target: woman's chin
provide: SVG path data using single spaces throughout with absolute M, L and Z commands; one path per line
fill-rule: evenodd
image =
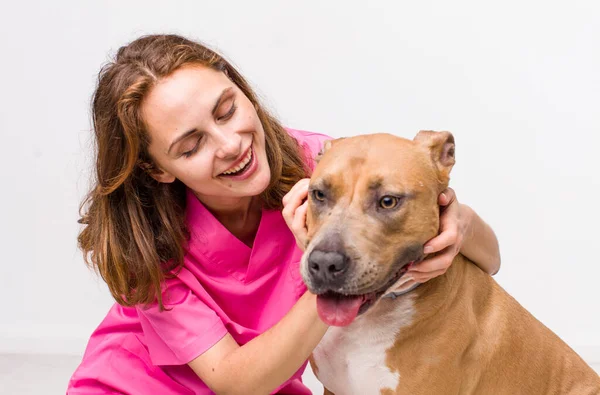
M 250 188 L 253 192 L 248 196 L 257 196 L 263 193 L 268 187 L 270 183 L 270 172 L 264 172 L 264 174 L 260 173 L 262 174 L 257 174 L 256 180 L 252 180 Z
M 243 182 L 236 183 L 232 183 L 228 186 L 233 189 L 235 195 L 239 197 L 252 197 L 261 195 L 268 187 L 270 183 L 270 171 L 265 172 L 261 171 Z

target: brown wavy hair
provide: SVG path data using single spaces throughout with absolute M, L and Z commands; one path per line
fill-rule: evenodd
M 261 196 L 264 208 L 281 210 L 283 197 L 298 180 L 307 176 L 308 171 L 298 144 L 284 129 L 280 123 L 263 108 L 248 83 L 233 66 L 220 55 L 201 44 L 176 35 L 151 35 L 142 37 L 119 49 L 114 60 L 101 69 L 92 103 L 92 116 L 96 159 L 93 186 L 81 205 L 79 222 L 85 225 L 77 238 L 87 265 L 94 268 L 102 276 L 115 300 L 121 305 L 130 306 L 158 301 L 160 308 L 164 309 L 161 288 L 164 278 L 173 275 L 182 265 L 189 233 L 185 225 L 186 187 L 178 180 L 169 184 L 157 182 L 151 175 L 158 170 L 148 152 L 150 138 L 142 116 L 141 103 L 157 82 L 184 66 L 199 65 L 223 72 L 235 83 L 254 105 L 265 131 L 266 151 L 271 173 L 270 184 Z

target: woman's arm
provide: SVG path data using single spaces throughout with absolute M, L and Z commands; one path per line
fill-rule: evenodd
M 194 371 L 216 394 L 263 394 L 270 393 L 292 376 L 308 358 L 327 330 L 327 326 L 318 318 L 316 306 L 316 296 L 306 292 L 284 318 L 269 330 L 240 347 L 229 334 L 207 351 L 188 364 Z

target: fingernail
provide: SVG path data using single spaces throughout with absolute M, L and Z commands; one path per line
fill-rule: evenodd
M 423 252 L 425 253 L 423 254 L 428 254 L 433 252 L 433 247 L 429 246 L 425 246 Z
M 441 195 L 440 195 L 442 199 L 446 200 L 446 198 L 447 198 L 445 193 L 441 193 Z

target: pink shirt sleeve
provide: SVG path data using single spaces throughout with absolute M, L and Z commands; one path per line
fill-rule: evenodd
M 145 307 L 139 306 L 137 309 L 152 363 L 156 365 L 185 365 L 209 349 L 227 334 L 225 326 L 214 310 L 201 301 L 179 277 L 180 276 L 193 276 L 184 268 L 180 271 L 178 277 L 166 280 L 166 291 L 163 290 L 165 310 L 160 311 L 157 303 Z
M 323 134 L 287 128 L 286 129 L 291 136 L 294 137 L 303 148 L 307 157 L 309 168 L 313 171 L 316 164 L 315 159 L 321 150 L 325 141 L 328 140 L 332 140 L 333 138 Z

